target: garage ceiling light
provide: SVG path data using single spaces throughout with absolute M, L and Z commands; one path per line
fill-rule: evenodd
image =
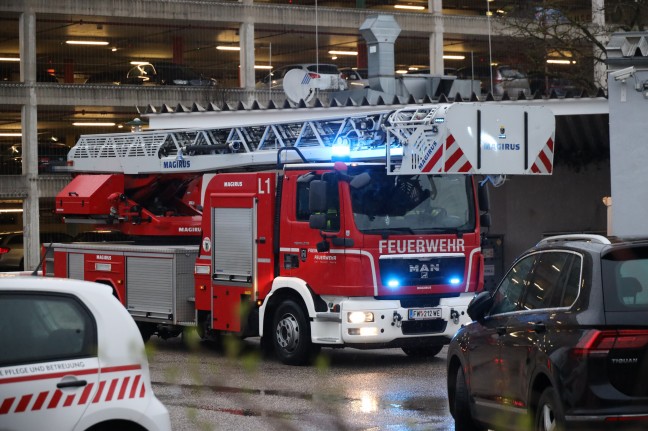
M 545 61 L 549 64 L 574 64 L 577 62 L 564 59 L 548 59 Z
M 116 123 L 112 122 L 75 122 L 74 121 L 73 126 L 77 126 L 84 127 L 82 126 L 93 127 L 108 127 L 115 126 Z
M 220 45 L 216 47 L 217 50 L 232 51 L 240 51 L 240 47 L 238 46 L 220 46 Z
M 328 53 L 332 55 L 339 55 L 356 56 L 358 55 L 357 51 L 352 51 L 334 50 L 330 50 Z
M 273 68 L 273 66 L 269 65 L 254 65 L 254 69 L 266 69 L 268 70 Z
M 23 133 L 19 132 L 2 132 L 1 134 L 0 132 L 0 137 L 21 137 Z
M 18 57 L 0 57 L 0 61 L 7 62 L 19 62 L 20 60 L 20 58 Z
M 424 10 L 425 8 L 424 6 L 408 5 L 401 4 L 397 4 L 393 6 L 395 9 L 410 10 Z
M 101 46 L 105 46 L 109 44 L 109 42 L 105 41 L 94 41 L 72 40 L 68 40 L 67 39 L 66 44 L 75 45 L 90 45 Z
M 464 60 L 466 56 L 462 55 L 443 55 L 443 59 L 454 60 Z

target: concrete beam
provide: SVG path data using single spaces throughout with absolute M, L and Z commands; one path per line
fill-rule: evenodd
M 102 0 L 62 0 L 54 2 L 50 0 L 29 0 L 30 8 L 37 14 L 78 15 L 116 17 L 134 19 L 191 21 L 202 22 L 219 22 L 240 23 L 243 16 L 250 17 L 256 25 L 270 24 L 296 28 L 304 27 L 311 29 L 313 25 L 313 7 L 271 4 L 254 4 L 212 1 L 208 2 L 198 2 L 190 0 L 179 0 L 156 2 L 153 6 L 149 0 L 113 0 L 109 2 Z M 357 30 L 369 15 L 375 15 L 386 11 L 366 9 L 318 7 L 318 25 L 322 27 L 350 29 Z M 436 15 L 430 13 L 410 13 L 388 11 L 394 17 L 405 34 L 428 35 L 435 26 Z M 488 35 L 487 18 L 480 16 L 457 16 L 447 15 L 443 17 L 445 29 L 452 29 L 452 34 L 479 35 Z M 24 0 L 6 0 L 2 7 L 2 11 L 19 13 L 24 10 Z M 501 30 L 497 24 L 493 23 L 492 34 L 496 34 Z
M 28 197 L 28 182 L 27 177 L 20 175 L 2 175 L 0 183 L 0 199 L 24 199 Z M 36 181 L 40 198 L 52 198 L 71 181 L 71 177 L 67 175 L 48 175 L 44 176 L 40 176 L 36 179 L 31 181 Z
M 165 104 L 175 107 L 179 103 L 190 106 L 194 103 L 206 105 L 212 102 L 219 104 L 228 101 L 246 100 L 246 92 L 240 89 L 179 87 L 167 86 L 152 87 L 130 86 L 61 84 L 49 83 L 38 83 L 33 86 L 36 90 L 39 106 L 125 106 L 129 107 L 153 105 L 158 106 Z M 29 99 L 29 89 L 22 83 L 0 83 L 0 93 L 2 97 L 0 106 L 26 104 Z M 254 97 L 263 98 L 263 93 L 252 90 L 248 92 Z

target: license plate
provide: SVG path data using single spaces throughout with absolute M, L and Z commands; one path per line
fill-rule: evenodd
M 409 309 L 409 320 L 415 320 L 436 319 L 440 319 L 442 316 L 442 312 L 441 308 L 426 308 L 424 309 Z

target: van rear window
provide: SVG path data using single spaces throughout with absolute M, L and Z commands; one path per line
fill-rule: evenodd
M 602 268 L 604 301 L 605 311 L 648 311 L 648 247 L 631 247 L 622 249 L 616 249 L 602 257 Z

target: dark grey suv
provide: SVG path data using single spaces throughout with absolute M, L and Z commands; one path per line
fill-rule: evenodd
M 468 312 L 474 322 L 460 329 L 449 345 L 447 360 L 447 382 L 450 407 L 458 431 L 495 429 L 524 430 L 623 429 L 648 430 L 648 240 L 614 240 L 594 235 L 568 235 L 545 239 L 523 254 L 514 264 L 495 290 L 478 294 L 469 305 Z

